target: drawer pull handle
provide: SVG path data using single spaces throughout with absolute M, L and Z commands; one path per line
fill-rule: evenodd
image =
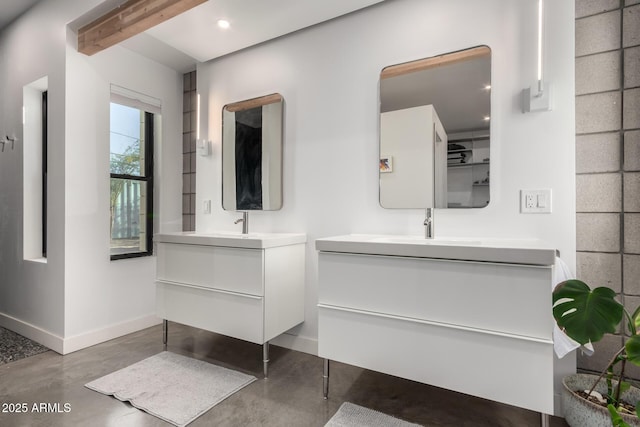
M 242 297 L 258 300 L 262 300 L 264 297 L 250 294 L 236 292 L 201 286 L 183 283 L 179 282 L 175 282 L 163 280 L 156 280 L 156 284 L 166 284 L 174 286 L 186 287 L 201 290 L 222 294 L 224 294 Z
M 477 333 L 486 334 L 503 337 L 523 340 L 552 345 L 553 341 L 548 339 L 519 335 L 484 329 L 475 328 L 452 324 L 408 317 L 387 314 L 369 311 L 350 308 L 334 306 L 325 304 L 317 304 L 318 308 L 333 311 L 338 311 L 384 318 L 434 326 L 459 330 Z

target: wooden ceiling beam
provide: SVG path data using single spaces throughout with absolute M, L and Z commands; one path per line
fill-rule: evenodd
M 155 26 L 188 10 L 207 1 L 208 0 L 129 0 L 116 8 L 83 27 L 78 32 L 78 51 L 87 55 L 92 55 Z

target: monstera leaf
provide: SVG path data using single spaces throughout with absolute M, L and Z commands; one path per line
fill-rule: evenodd
M 553 292 L 553 315 L 559 327 L 571 338 L 583 345 L 592 342 L 598 342 L 605 333 L 614 333 L 622 319 L 624 310 L 623 306 L 614 299 L 615 291 L 605 287 L 599 287 L 592 290 L 583 282 L 579 280 L 568 280 L 558 285 Z

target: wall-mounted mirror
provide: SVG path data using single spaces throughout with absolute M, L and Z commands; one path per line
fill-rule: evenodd
M 282 206 L 282 157 L 283 135 L 283 98 L 279 93 L 226 105 L 223 109 L 222 166 L 222 203 L 225 210 L 245 211 L 256 210 L 279 210 Z
M 479 208 L 489 205 L 490 183 L 491 50 L 486 45 L 387 67 L 382 70 L 380 80 L 380 203 L 383 208 Z

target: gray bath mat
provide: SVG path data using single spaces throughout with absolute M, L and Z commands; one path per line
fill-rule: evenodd
M 324 427 L 421 427 L 420 425 L 407 422 L 382 413 L 347 402 L 344 402 L 334 416 L 328 422 Z
M 232 394 L 254 381 L 255 377 L 187 357 L 168 352 L 163 352 L 88 383 L 84 386 L 107 395 L 112 395 L 121 401 L 128 401 L 135 407 L 177 426 L 183 426 L 189 423 Z

